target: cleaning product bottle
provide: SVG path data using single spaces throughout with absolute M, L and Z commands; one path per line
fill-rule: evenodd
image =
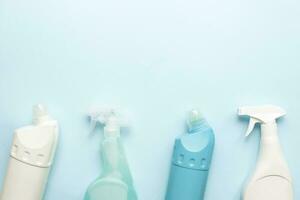
M 206 121 L 197 110 L 192 110 L 189 115 L 188 123 L 188 128 L 187 132 L 176 139 L 174 149 L 171 168 L 169 180 L 166 197 L 165 200 L 203 200 L 207 181 L 208 177 L 208 174 L 211 163 L 215 140 L 213 131 Z
M 254 128 L 256 123 L 261 123 L 261 138 L 259 155 L 255 171 L 244 191 L 243 196 L 243 200 L 293 200 L 293 193 L 292 178 L 282 152 L 277 133 L 277 128 L 276 119 L 283 116 L 287 113 L 279 107 L 265 105 L 267 106 L 249 107 L 243 107 L 239 108 L 238 114 L 244 116 L 250 116 L 250 122 L 246 135 L 248 136 Z
M 50 118 L 45 107 L 41 105 L 34 106 L 33 121 L 33 125 L 26 126 L 18 129 L 15 132 L 6 176 L 4 182 L 0 200 L 41 200 L 43 197 L 51 164 L 52 165 L 58 138 L 58 122 Z
M 121 131 L 120 130 L 120 117 L 115 110 L 111 109 L 105 109 L 103 110 L 94 110 L 90 115 L 93 127 L 95 127 L 96 123 L 99 122 L 104 125 L 104 136 L 103 140 L 101 144 L 102 164 L 103 164 L 102 175 L 93 182 L 88 188 L 84 200 L 137 200 L 136 192 L 133 186 L 133 181 L 125 155 L 120 136 Z

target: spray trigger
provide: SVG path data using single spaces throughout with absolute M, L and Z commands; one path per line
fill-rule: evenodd
M 95 129 L 97 124 L 97 120 L 93 119 L 91 119 L 89 130 L 89 133 L 92 133 Z
M 246 132 L 246 137 L 248 137 L 251 133 L 255 127 L 256 123 L 259 123 L 260 121 L 254 118 L 250 118 L 249 124 L 248 128 Z
M 123 121 L 124 117 L 120 114 L 120 112 L 114 108 L 110 107 L 92 107 L 89 111 L 88 115 L 90 119 L 90 132 L 93 132 L 98 124 L 102 124 L 104 129 L 104 135 L 107 136 L 116 136 L 120 135 L 120 129 L 126 127 L 128 127 L 128 122 L 124 120 Z
M 276 119 L 281 117 L 285 115 L 286 113 L 282 108 L 275 106 L 269 105 L 266 105 L 262 106 L 250 106 L 240 107 L 238 110 L 238 115 L 241 116 L 246 116 L 250 117 L 249 125 L 246 134 L 246 138 L 252 132 L 254 128 L 256 123 L 265 124 L 272 123 L 276 123 Z

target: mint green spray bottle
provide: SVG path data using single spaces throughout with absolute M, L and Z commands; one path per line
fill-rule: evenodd
M 87 190 L 85 195 L 84 200 L 137 200 L 136 192 L 133 186 L 133 182 L 121 140 L 120 133 L 120 122 L 118 116 L 114 110 L 107 110 L 95 111 L 90 114 L 91 121 L 94 128 L 98 122 L 104 125 L 104 137 L 101 143 L 102 167 L 102 174 L 95 181 L 91 183 Z

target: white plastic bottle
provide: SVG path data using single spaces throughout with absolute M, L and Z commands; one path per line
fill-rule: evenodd
M 273 106 L 261 106 L 257 107 L 241 107 L 239 110 L 239 115 L 250 116 L 250 122 L 246 136 L 249 135 L 252 131 L 256 123 L 261 123 L 261 140 L 259 156 L 257 162 L 255 171 L 245 189 L 243 195 L 243 200 L 293 200 L 293 191 L 292 178 L 286 161 L 283 155 L 277 132 L 277 128 L 276 119 L 285 115 L 285 111 L 279 107 Z
M 44 192 L 47 182 L 49 171 L 53 161 L 58 138 L 58 122 L 50 118 L 44 106 L 40 105 L 34 106 L 33 121 L 33 125 L 31 125 L 20 128 L 15 131 L 7 172 L 4 182 L 0 200 L 40 200 L 43 198 Z

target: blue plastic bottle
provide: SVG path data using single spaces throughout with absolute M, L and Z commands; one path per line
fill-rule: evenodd
M 203 200 L 210 166 L 214 147 L 214 134 L 212 128 L 208 124 L 205 119 L 201 116 L 197 110 L 190 111 L 188 122 L 188 128 L 187 132 L 176 139 L 174 149 L 170 174 L 166 197 L 165 200 Z

